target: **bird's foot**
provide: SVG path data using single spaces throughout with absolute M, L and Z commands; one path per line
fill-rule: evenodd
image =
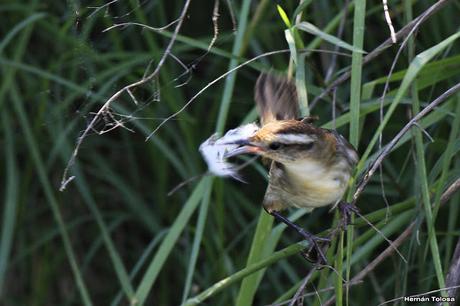
M 308 261 L 316 264 L 318 269 L 323 268 L 321 267 L 327 265 L 327 259 L 325 253 L 331 241 L 329 238 L 325 238 L 316 236 L 304 230 L 298 232 L 310 243 L 310 246 L 302 251 L 301 250 L 301 255 Z
M 323 250 L 327 250 L 328 244 L 329 246 L 331 239 L 327 238 L 318 237 L 305 230 L 285 217 L 275 210 L 268 209 L 264 207 L 266 211 L 276 219 L 281 222 L 282 222 L 302 236 L 303 238 L 309 242 L 310 246 L 306 249 L 301 252 L 301 255 L 307 260 L 316 263 L 319 269 L 322 266 L 327 265 L 327 260 Z M 325 247 L 320 247 L 320 245 L 325 245 Z M 313 256 L 311 255 L 313 252 Z
M 359 213 L 359 209 L 353 204 L 343 201 L 341 201 L 338 205 L 338 206 L 341 216 L 340 226 L 342 230 L 346 230 L 347 226 L 351 224 L 351 219 L 352 213 Z

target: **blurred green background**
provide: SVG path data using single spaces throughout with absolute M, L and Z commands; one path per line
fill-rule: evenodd
M 362 159 L 355 174 L 356 184 L 380 151 L 378 132 L 382 132 L 381 146 L 387 144 L 418 111 L 460 81 L 460 1 L 387 1 L 396 32 L 433 7 L 433 14 L 420 21 L 414 34 L 402 44 L 409 31 L 363 66 L 362 59 L 390 37 L 381 1 L 249 1 L 191 1 L 183 19 L 179 19 L 188 1 L 129 0 L 125 1 L 0 1 L 0 6 L 0 193 L 1 197 L 0 296 L 1 305 L 195 305 L 287 305 L 313 266 L 296 253 L 303 247 L 294 233 L 277 224 L 260 208 L 267 181 L 265 167 L 259 162 L 241 171 L 247 183 L 201 175 L 207 171 L 197 148 L 209 136 L 257 119 L 253 99 L 253 88 L 259 72 L 270 70 L 293 77 L 298 86 L 304 111 L 320 117 L 318 125 L 337 129 L 358 148 Z M 406 260 L 394 252 L 365 275 L 361 282 L 342 287 L 390 246 L 384 238 L 357 216 L 348 231 L 333 241 L 327 256 L 332 267 L 312 272 L 304 293 L 310 293 L 300 305 L 374 305 L 402 296 L 436 290 L 453 283 L 446 279 L 459 234 L 459 195 L 440 196 L 459 178 L 460 95 L 454 94 L 436 108 L 404 136 L 363 191 L 357 203 L 361 212 L 392 241 L 409 227 L 407 238 L 398 248 Z M 324 207 L 308 215 L 300 209 L 285 212 L 314 234 L 335 227 L 337 214 Z M 96 115 L 107 100 L 119 90 L 153 73 L 164 57 L 162 67 L 149 80 L 122 93 L 101 114 Z M 60 192 L 61 179 L 80 136 L 85 135 L 69 174 L 76 177 Z M 348 72 L 350 76 L 320 99 L 314 99 Z M 169 196 L 173 187 L 192 178 L 196 178 Z M 247 63 L 217 81 L 210 83 L 243 63 Z M 390 85 L 385 98 L 381 99 L 387 79 Z M 173 36 L 172 52 L 164 54 Z M 348 199 L 356 188 L 352 184 Z M 393 304 L 407 304 L 400 299 Z M 173 34 L 179 24 L 179 35 Z M 389 75 L 394 60 L 395 70 Z

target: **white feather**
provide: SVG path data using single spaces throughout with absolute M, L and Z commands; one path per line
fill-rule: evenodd
M 236 144 L 227 144 L 241 140 L 245 140 L 254 134 L 259 128 L 254 122 L 228 131 L 224 136 L 220 138 L 215 133 L 199 146 L 199 150 L 207 164 L 209 172 L 217 176 L 230 176 L 236 179 L 240 179 L 237 173 L 237 166 L 234 165 L 226 161 L 224 157 L 225 153 L 234 150 L 240 146 Z

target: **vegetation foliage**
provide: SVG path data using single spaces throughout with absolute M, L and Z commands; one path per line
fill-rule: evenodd
M 457 92 L 460 72 L 460 5 L 458 1 L 388 1 L 388 9 L 398 42 L 392 44 L 382 1 L 366 1 L 269 1 L 132 1 L 1 1 L 0 54 L 0 127 L 1 182 L 0 299 L 3 305 L 278 305 L 376 305 L 395 299 L 391 304 L 404 305 L 402 297 L 455 286 L 454 251 L 459 240 L 459 198 L 460 96 Z M 212 134 L 257 120 L 252 89 L 260 72 L 271 70 L 290 76 L 296 82 L 303 114 L 319 115 L 318 125 L 339 130 L 358 149 L 361 158 L 346 198 L 361 209 L 348 230 L 335 238 L 327 253 L 330 266 L 317 270 L 297 253 L 308 245 L 262 210 L 261 203 L 267 182 L 266 169 L 259 161 L 241 172 L 248 183 L 208 176 L 197 147 Z M 307 215 L 302 209 L 284 213 L 313 233 L 326 233 L 337 226 L 338 214 L 325 207 Z M 424 108 L 433 109 L 417 121 L 410 120 Z M 452 296 L 454 289 L 434 292 L 435 296 Z M 394 138 L 407 125 L 407 131 Z M 366 176 L 372 166 L 376 171 Z

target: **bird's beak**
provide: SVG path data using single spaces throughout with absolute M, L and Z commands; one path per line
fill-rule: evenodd
M 248 140 L 238 140 L 238 141 L 227 143 L 225 144 L 238 145 L 240 146 L 236 148 L 225 153 L 224 158 L 229 158 L 237 155 L 244 154 L 256 154 L 263 151 L 262 148 L 256 145 L 250 141 Z

